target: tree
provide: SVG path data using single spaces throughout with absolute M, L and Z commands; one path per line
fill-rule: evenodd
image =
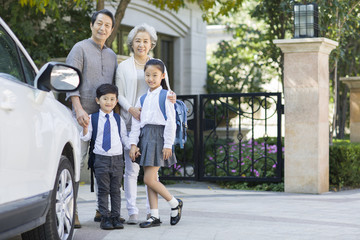
M 48 5 L 44 6 L 47 10 L 45 15 L 41 10 L 41 7 L 26 5 L 22 6 L 16 1 L 0 1 L 0 15 L 11 28 L 20 40 L 24 46 L 33 58 L 38 67 L 52 58 L 62 57 L 66 56 L 74 44 L 79 41 L 89 37 L 91 33 L 89 27 L 90 13 L 94 11 L 92 5 L 86 5 L 81 8 L 74 1 L 60 0 L 58 2 L 59 6 L 54 9 Z M 37 1 L 33 0 L 39 4 Z
M 213 18 L 220 16 L 225 16 L 237 11 L 241 5 L 244 0 L 233 0 L 229 1 L 219 0 L 149 0 L 149 3 L 152 4 L 162 10 L 178 11 L 181 8 L 187 7 L 189 3 L 197 3 L 203 12 L 203 19 L 207 21 Z M 115 22 L 114 31 L 108 39 L 106 43 L 110 47 L 116 36 L 116 33 L 120 26 L 122 20 L 125 14 L 126 9 L 131 0 L 120 0 L 117 6 L 115 14 Z M 58 7 L 58 0 L 19 0 L 19 3 L 23 6 L 28 5 L 31 7 L 35 7 L 36 11 L 40 11 L 45 13 L 47 8 L 54 10 Z M 73 0 L 76 5 L 82 7 L 86 6 L 90 2 L 86 0 Z M 105 0 L 97 0 L 96 8 L 99 10 L 103 9 L 105 4 Z M 214 11 L 214 6 L 219 6 L 216 11 Z M 115 1 L 107 0 L 111 2 Z
M 339 45 L 330 55 L 330 61 L 331 86 L 333 90 L 332 99 L 334 106 L 332 127 L 330 130 L 330 143 L 332 143 L 332 139 L 335 134 L 337 138 L 343 139 L 345 135 L 346 120 L 348 115 L 348 93 L 349 91 L 347 86 L 339 84 L 339 78 L 343 76 L 357 76 L 360 63 L 360 34 L 358 30 L 359 28 L 360 0 L 337 0 L 335 1 L 319 1 L 320 15 L 320 22 L 319 24 L 322 36 L 338 41 Z

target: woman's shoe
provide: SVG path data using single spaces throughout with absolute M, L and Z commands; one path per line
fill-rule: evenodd
M 177 207 L 175 208 L 170 209 L 173 210 L 177 210 L 178 212 L 178 213 L 175 217 L 171 217 L 170 222 L 171 225 L 175 225 L 180 221 L 181 217 L 182 210 L 183 204 L 182 200 L 178 199 L 177 199 L 179 203 Z
M 158 226 L 160 226 L 161 222 L 160 219 L 156 218 L 152 216 L 149 219 L 153 220 L 151 221 L 146 221 L 139 224 L 140 228 L 148 228 Z

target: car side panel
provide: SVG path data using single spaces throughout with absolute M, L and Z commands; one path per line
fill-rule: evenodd
M 54 172 L 57 168 L 59 158 L 57 159 L 50 158 L 50 154 L 54 147 L 54 140 L 55 134 L 53 116 L 51 113 L 51 106 L 48 106 L 46 96 L 43 101 L 37 102 L 36 99 L 37 90 L 25 84 L 4 79 L 0 79 L 0 99 L 0 122 L 1 126 L 0 143 L 0 188 L 4 194 L 0 194 L 0 204 L 17 200 L 22 198 L 31 197 L 48 191 L 52 189 L 53 183 L 47 175 L 50 170 Z M 5 109 L 1 107 L 6 102 L 10 104 Z
M 16 201 L 6 204 L 0 205 L 0 239 L 6 239 L 14 236 L 18 234 L 32 229 L 41 225 L 45 222 L 47 213 L 50 206 L 50 200 L 51 192 L 48 192 L 29 198 Z

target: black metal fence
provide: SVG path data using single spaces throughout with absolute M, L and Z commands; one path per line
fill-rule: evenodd
M 281 181 L 283 169 L 283 152 L 281 132 L 281 122 L 283 111 L 283 106 L 281 102 L 281 93 L 250 93 L 242 94 L 219 94 L 185 95 L 177 97 L 184 101 L 188 108 L 188 139 L 183 150 L 176 146 L 175 151 L 178 163 L 170 168 L 161 168 L 160 178 L 167 180 L 208 180 L 212 181 L 219 180 L 249 181 L 268 182 L 277 182 Z

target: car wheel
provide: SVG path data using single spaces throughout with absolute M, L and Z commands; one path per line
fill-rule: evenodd
M 75 201 L 76 197 L 75 192 L 74 171 L 67 157 L 61 156 L 60 162 L 51 198 L 51 205 L 47 215 L 45 224 L 21 235 L 23 240 L 34 239 L 41 239 L 46 240 L 55 239 L 68 240 L 72 239 L 74 228 Z

